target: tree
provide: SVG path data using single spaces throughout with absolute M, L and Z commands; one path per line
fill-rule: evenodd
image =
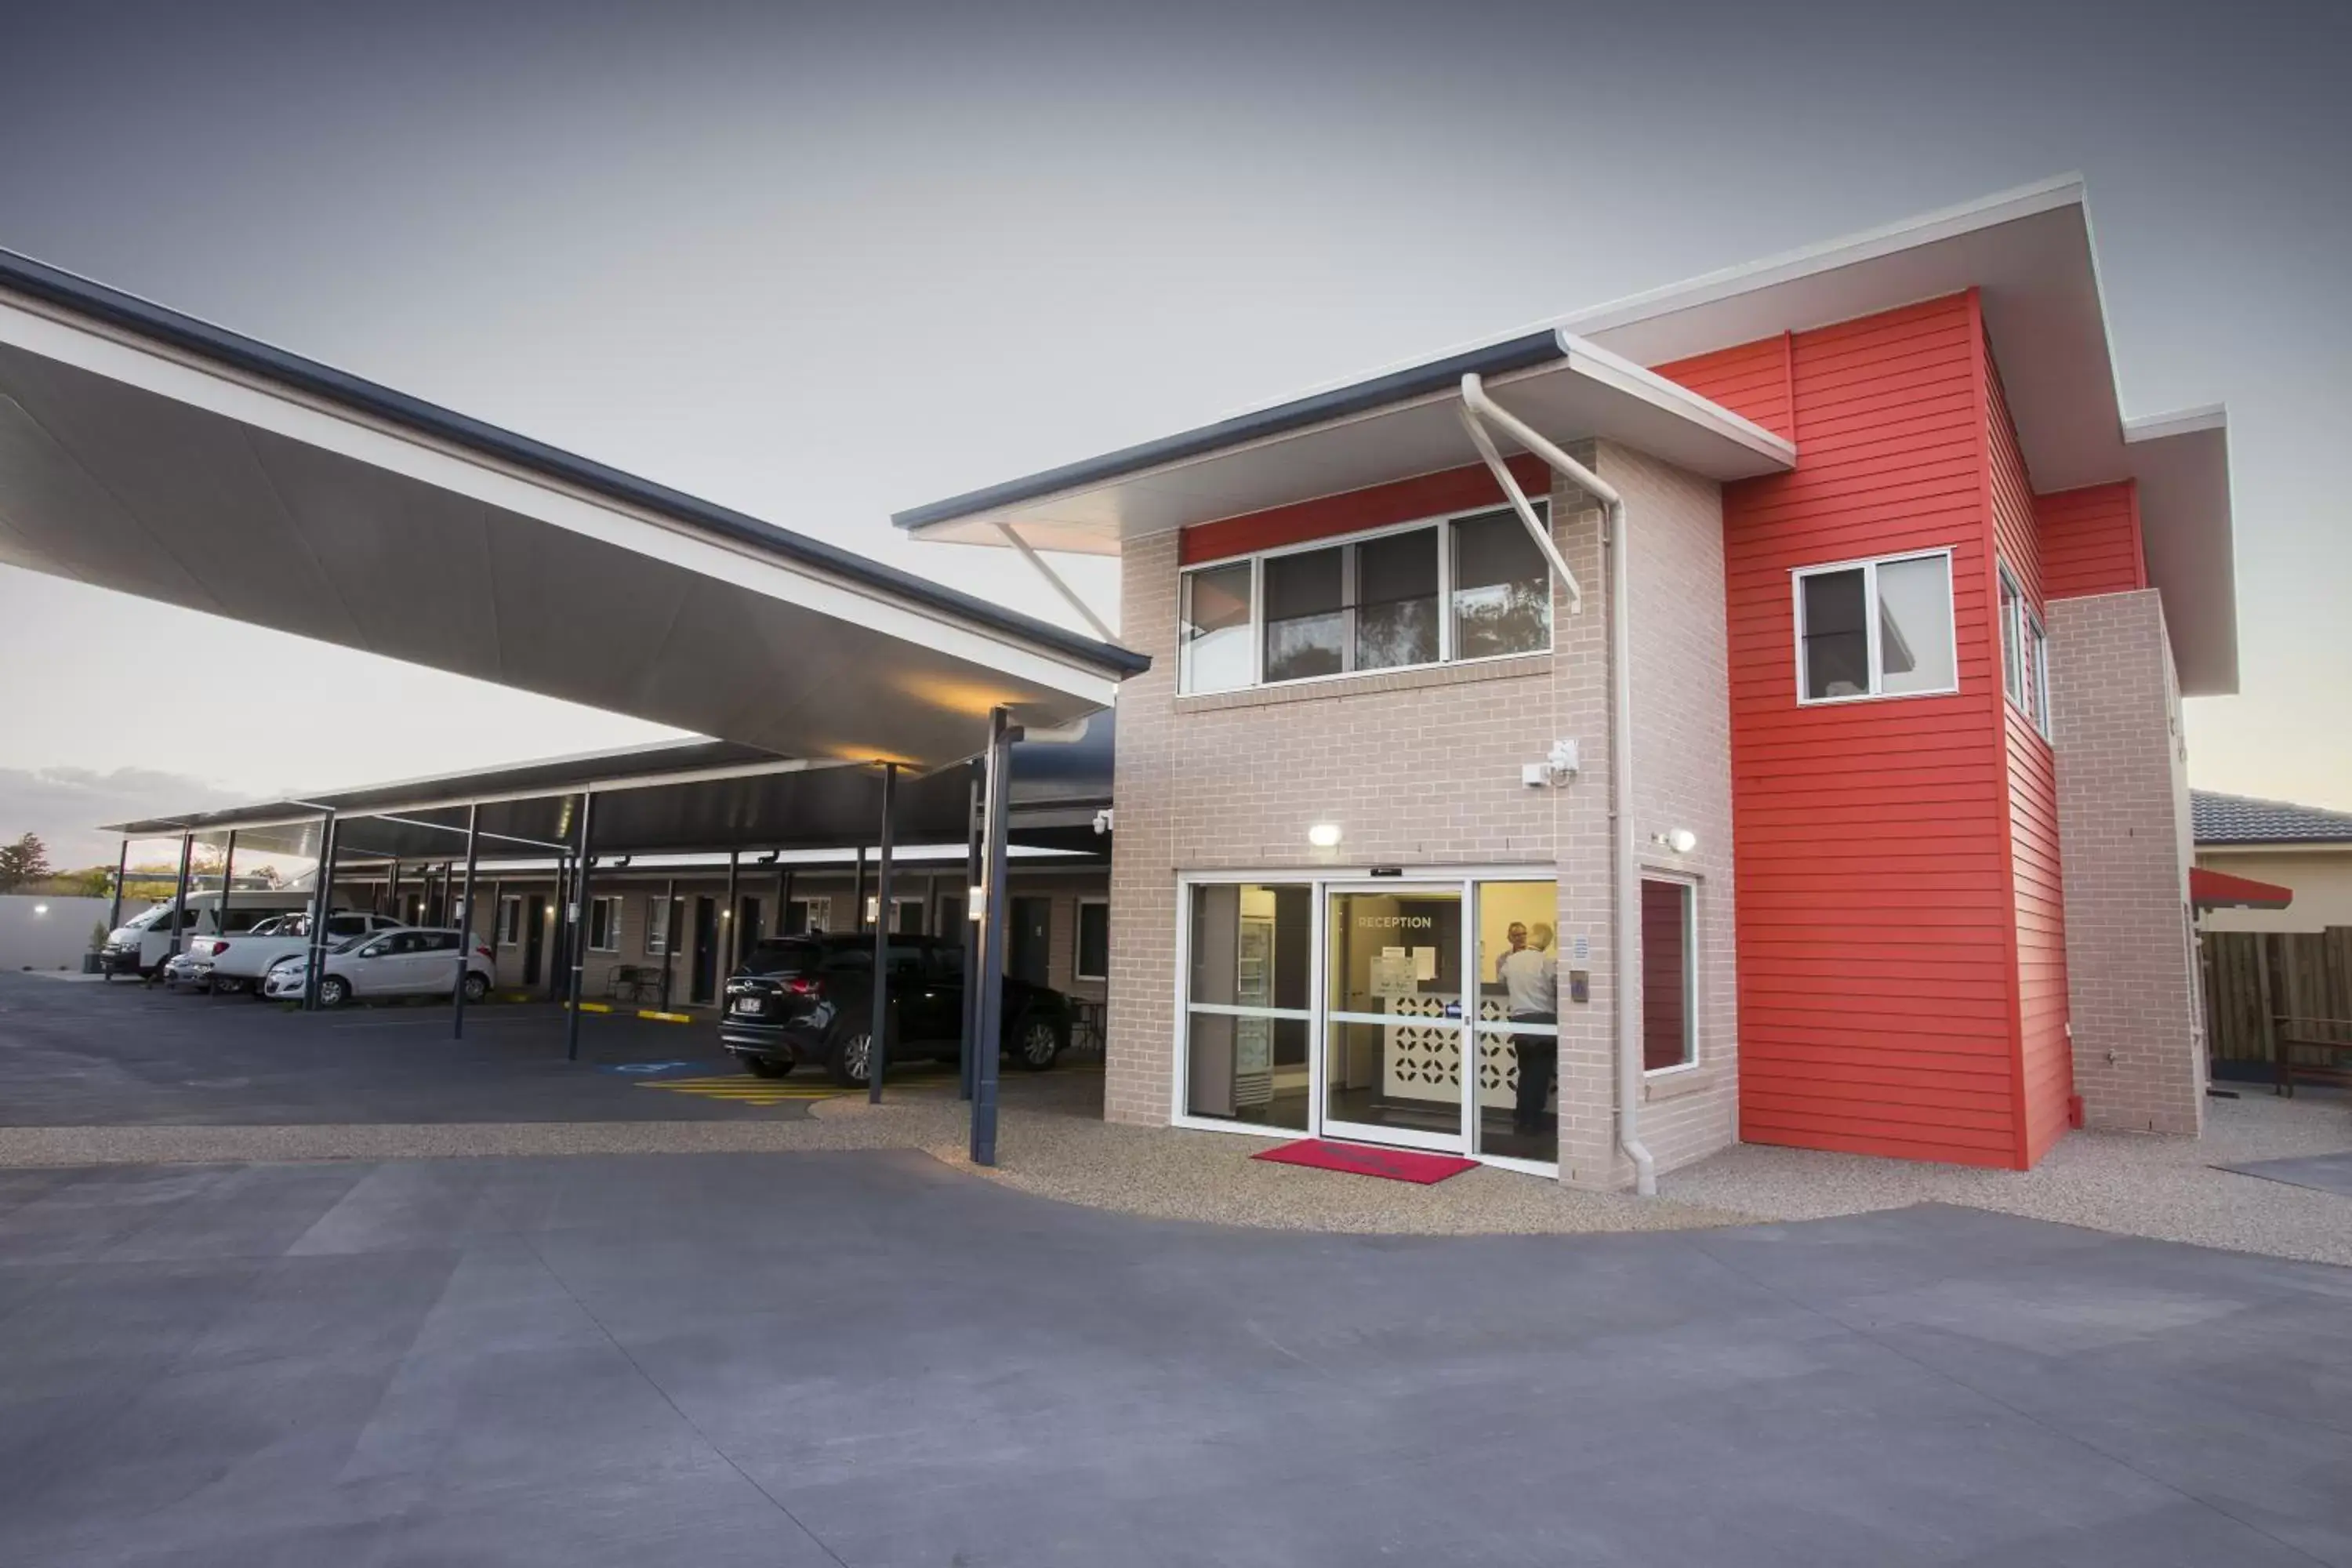
M 12 844 L 0 847 L 0 894 L 14 892 L 25 884 L 53 874 L 47 860 L 46 847 L 38 837 L 28 832 Z

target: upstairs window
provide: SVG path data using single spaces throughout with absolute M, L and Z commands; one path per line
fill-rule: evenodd
M 1516 515 L 1505 510 L 1447 519 L 1192 569 L 1183 574 L 1179 639 L 1179 690 L 1190 694 L 1543 651 L 1550 648 L 1550 579 L 1547 563 Z
M 1806 704 L 1948 693 L 1958 690 L 1949 552 L 1937 552 L 1799 570 L 1794 575 L 1800 701 Z
M 2004 690 L 2009 700 L 2046 740 L 2053 735 L 2048 696 L 2046 634 L 2042 622 L 2031 607 L 2005 563 L 2000 569 L 2000 607 L 2003 657 Z

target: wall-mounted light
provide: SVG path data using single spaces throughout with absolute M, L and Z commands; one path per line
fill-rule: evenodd
M 1318 848 L 1334 848 L 1342 842 L 1343 833 L 1340 825 L 1334 823 L 1318 823 L 1310 826 L 1307 831 L 1307 838 L 1310 845 Z
M 49 911 L 49 908 L 45 902 L 34 906 L 33 913 L 37 916 L 46 916 Z
M 1687 828 L 1677 828 L 1652 835 L 1652 842 L 1664 847 L 1675 855 L 1688 855 L 1696 849 L 1698 840 L 1695 832 Z

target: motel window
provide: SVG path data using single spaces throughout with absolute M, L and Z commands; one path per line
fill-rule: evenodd
M 508 896 L 500 899 L 497 932 L 497 944 L 501 947 L 513 946 L 519 942 L 520 928 L 522 901 L 520 897 Z
M 1654 1072 L 1691 1065 L 1696 1060 L 1697 1035 L 1696 889 L 1689 882 L 1647 878 L 1642 881 L 1641 919 L 1642 1011 L 1644 1070 Z
M 589 951 L 613 952 L 618 952 L 621 923 L 621 899 L 617 896 L 599 896 L 591 899 L 588 912 Z
M 2000 626 L 2003 658 L 2004 690 L 2011 703 L 2018 708 L 2046 740 L 2052 734 L 2048 696 L 2046 634 L 2042 622 L 2030 606 L 2005 563 L 1999 570 Z
M 1180 690 L 1193 694 L 1356 673 L 1544 651 L 1550 647 L 1550 579 L 1542 553 L 1514 514 L 1505 510 L 1426 522 L 1194 569 L 1184 574 L 1179 664 Z
M 1086 981 L 1107 981 L 1109 936 L 1108 903 L 1101 900 L 1082 900 L 1078 902 L 1076 941 L 1073 974 L 1076 979 Z
M 1794 573 L 1801 701 L 1808 703 L 1948 693 L 1958 690 L 1949 552 L 1936 552 L 1806 569 Z

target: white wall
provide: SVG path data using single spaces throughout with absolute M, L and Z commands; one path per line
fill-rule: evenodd
M 42 895 L 0 895 L 0 970 L 58 969 L 79 970 L 94 926 L 106 921 L 110 907 L 109 900 Z M 126 915 L 134 911 L 127 905 Z

